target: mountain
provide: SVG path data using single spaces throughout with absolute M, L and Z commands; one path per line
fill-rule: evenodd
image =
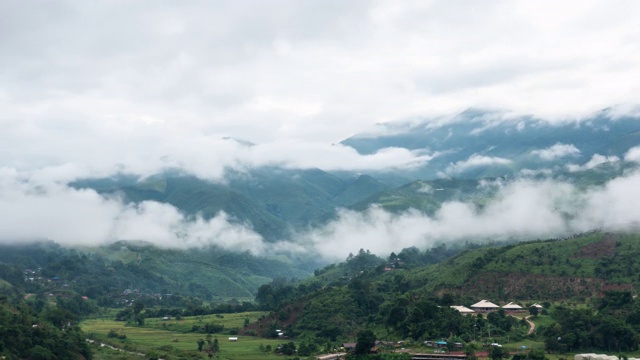
M 142 179 L 126 175 L 108 179 L 86 179 L 75 182 L 71 185 L 78 188 L 89 187 L 103 194 L 119 194 L 127 202 L 157 201 L 170 204 L 188 216 L 200 215 L 208 219 L 223 211 L 230 216 L 231 221 L 250 226 L 266 240 L 271 242 L 289 238 L 298 231 L 323 224 L 335 217 L 340 207 L 360 211 L 376 204 L 389 211 L 398 212 L 414 209 L 433 215 L 445 201 L 462 201 L 483 205 L 495 195 L 495 190 L 480 186 L 484 180 L 509 180 L 520 177 L 561 179 L 584 189 L 594 185 L 599 185 L 638 168 L 638 163 L 625 161 L 624 156 L 632 148 L 640 145 L 640 118 L 631 116 L 615 118 L 606 110 L 581 121 L 552 123 L 531 117 L 509 117 L 501 113 L 470 109 L 446 121 L 441 119 L 387 124 L 380 135 L 357 135 L 341 142 L 366 155 L 388 147 L 401 147 L 416 152 L 433 154 L 434 158 L 419 168 L 378 170 L 365 173 L 324 171 L 319 169 L 291 169 L 275 167 L 259 167 L 243 171 L 228 169 L 223 180 L 216 182 L 205 180 L 177 171 L 170 171 Z
M 388 147 L 397 147 L 434 154 L 435 158 L 422 167 L 406 172 L 418 179 L 431 179 L 444 176 L 471 178 L 495 177 L 515 174 L 524 169 L 536 170 L 541 169 L 563 168 L 567 163 L 584 164 L 590 161 L 594 155 L 622 158 L 630 148 L 640 145 L 640 118 L 635 116 L 614 117 L 606 110 L 584 120 L 553 123 L 527 116 L 512 118 L 500 113 L 470 109 L 450 119 L 437 121 L 429 120 L 406 123 L 392 123 L 381 126 L 380 133 L 371 135 L 364 134 L 353 136 L 341 142 L 363 154 L 371 154 Z
M 490 341 L 516 342 L 526 338 L 544 341 L 547 350 L 559 350 L 564 346 L 575 349 L 611 349 L 611 345 L 601 338 L 615 328 L 619 336 L 631 340 L 623 346 L 628 350 L 637 349 L 640 330 L 640 302 L 631 296 L 640 288 L 640 264 L 636 260 L 640 255 L 640 233 L 617 233 L 594 231 L 561 239 L 552 239 L 512 244 L 487 244 L 480 246 L 470 244 L 448 249 L 444 247 L 423 252 L 416 249 L 406 249 L 385 259 L 363 251 L 339 264 L 334 264 L 315 272 L 315 276 L 293 284 L 272 283 L 261 287 L 256 298 L 262 305 L 272 310 L 272 315 L 253 328 L 268 334 L 271 326 L 286 329 L 287 333 L 301 338 L 342 339 L 353 337 L 360 329 L 371 329 L 388 339 L 405 339 L 409 337 L 418 340 L 443 338 L 470 341 L 476 339 L 476 332 L 491 327 Z M 450 305 L 463 305 L 468 307 L 484 298 L 501 305 L 511 302 L 519 303 L 526 309 L 533 303 L 557 304 L 549 310 L 554 320 L 548 317 L 544 327 L 529 335 L 529 325 L 501 311 L 481 316 L 464 316 L 451 309 Z M 551 340 L 572 332 L 581 332 L 578 338 L 590 341 L 573 341 L 568 345 L 556 344 Z M 553 321 L 560 323 L 564 328 L 548 326 Z M 564 304 L 578 304 L 574 308 Z M 617 324 L 608 328 L 604 324 Z
M 436 179 L 434 180 L 416 180 L 400 187 L 379 192 L 351 205 L 351 209 L 360 211 L 365 210 L 374 204 L 379 205 L 388 211 L 395 212 L 405 211 L 411 209 L 419 210 L 427 214 L 431 215 L 439 209 L 441 204 L 447 201 L 472 201 L 482 196 L 490 196 L 486 190 L 479 189 L 479 180 L 453 179 Z
M 343 207 L 366 198 L 371 195 L 390 188 L 387 183 L 367 175 L 348 173 L 334 174 L 317 169 L 295 170 L 268 167 L 270 168 L 257 168 L 246 172 L 228 171 L 224 182 L 214 182 L 201 179 L 191 175 L 173 172 L 157 175 L 142 179 L 125 175 L 118 178 L 100 179 L 83 179 L 70 184 L 77 188 L 91 188 L 103 194 L 121 195 L 125 202 L 139 203 L 143 201 L 154 201 L 170 204 L 187 215 L 200 215 L 209 220 L 222 210 L 229 215 L 232 221 L 250 225 L 268 241 L 275 241 L 289 237 L 291 229 L 303 228 L 326 221 L 334 215 L 338 207 Z
M 69 291 L 111 304 L 127 289 L 146 294 L 156 294 L 177 293 L 206 300 L 216 300 L 233 298 L 252 299 L 259 286 L 279 278 L 307 278 L 318 264 L 307 260 L 306 266 L 297 266 L 305 263 L 299 260 L 296 266 L 291 259 L 279 257 L 258 257 L 243 253 L 227 251 L 214 247 L 184 250 L 162 249 L 143 242 L 121 241 L 106 246 L 69 249 L 50 242 L 43 242 L 21 245 L 0 245 L 0 277 L 19 289 L 28 290 L 55 277 L 60 283 L 56 291 Z
M 342 263 L 329 266 L 315 272 L 315 277 L 301 281 L 305 288 L 320 288 L 324 286 L 345 284 L 358 277 L 360 271 L 368 272 L 368 280 L 372 285 L 392 279 L 397 282 L 405 281 L 408 287 L 404 290 L 425 296 L 450 294 L 461 300 L 471 301 L 476 298 L 489 298 L 504 302 L 529 299 L 555 301 L 590 298 L 609 290 L 637 291 L 640 287 L 640 262 L 635 261 L 640 255 L 640 232 L 609 232 L 601 230 L 596 230 L 581 234 L 576 234 L 566 238 L 510 243 L 461 244 L 434 248 L 423 251 L 413 248 L 407 248 L 398 253 L 382 258 L 362 252 Z

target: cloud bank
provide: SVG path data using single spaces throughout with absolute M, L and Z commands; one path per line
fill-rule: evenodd
M 406 247 L 415 246 L 424 250 L 438 244 L 464 241 L 529 240 L 559 237 L 599 228 L 614 230 L 635 229 L 639 227 L 636 205 L 640 199 L 640 172 L 610 181 L 604 187 L 593 188 L 585 192 L 568 183 L 549 180 L 542 181 L 520 180 L 501 186 L 496 199 L 481 209 L 470 203 L 446 202 L 432 218 L 414 210 L 400 214 L 393 214 L 375 206 L 364 212 L 342 211 L 337 220 L 320 229 L 301 235 L 313 248 L 331 260 L 343 260 L 350 251 L 354 253 L 363 248 L 383 256 Z
M 480 208 L 473 204 L 453 201 L 446 203 L 431 217 L 417 211 L 394 214 L 375 206 L 363 212 L 341 210 L 337 218 L 321 227 L 300 231 L 291 238 L 272 243 L 267 242 L 247 224 L 239 223 L 222 212 L 207 221 L 199 216 L 187 217 L 171 205 L 148 201 L 137 204 L 127 204 L 117 197 L 104 197 L 91 190 L 78 190 L 56 182 L 43 181 L 44 177 L 29 179 L 12 169 L 2 168 L 0 172 L 0 216 L 4 219 L 0 228 L 0 242 L 11 243 L 49 239 L 65 245 L 99 245 L 121 240 L 141 240 L 163 247 L 180 249 L 215 245 L 231 251 L 246 251 L 256 255 L 283 253 L 314 254 L 328 261 L 343 260 L 349 252 L 356 252 L 362 247 L 382 256 L 412 245 L 424 249 L 441 243 L 514 239 L 519 240 L 556 237 L 597 228 L 622 229 L 638 227 L 636 206 L 640 201 L 640 173 L 634 173 L 612 180 L 603 186 L 580 191 L 572 184 L 551 180 L 531 180 L 523 179 L 491 185 L 499 190 L 491 202 Z
M 260 235 L 255 232 L 247 225 L 232 223 L 226 214 L 221 212 L 211 219 L 206 220 L 199 216 L 187 217 L 170 205 L 151 201 L 147 201 L 136 204 L 126 204 L 116 197 L 105 197 L 89 189 L 75 189 L 59 183 L 38 181 L 25 178 L 15 171 L 5 168 L 0 170 L 0 216 L 3 220 L 0 230 L 0 243 L 21 243 L 42 240 L 51 240 L 64 245 L 98 245 L 107 244 L 120 240 L 142 240 L 162 247 L 173 248 L 187 248 L 214 245 L 233 251 L 247 251 L 255 255 L 265 254 L 265 246 Z

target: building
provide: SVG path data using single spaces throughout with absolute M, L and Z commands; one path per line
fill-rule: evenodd
M 475 313 L 475 311 L 464 306 L 450 306 L 452 309 L 456 310 L 462 314 L 462 315 L 466 315 Z
M 495 311 L 499 309 L 499 306 L 486 300 L 482 300 L 477 303 L 472 305 L 471 306 L 472 309 L 477 312 L 488 312 Z
M 501 307 L 506 311 L 512 312 L 523 311 L 523 308 L 519 305 L 515 303 L 511 302 Z

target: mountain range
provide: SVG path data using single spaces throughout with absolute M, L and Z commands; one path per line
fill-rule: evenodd
M 384 125 L 384 132 L 377 135 L 357 135 L 344 140 L 342 145 L 352 147 L 362 154 L 369 154 L 391 147 L 401 147 L 414 152 L 432 154 L 431 160 L 419 166 L 360 172 L 264 167 L 242 170 L 229 169 L 223 181 L 210 181 L 177 171 L 171 171 L 144 178 L 126 175 L 105 179 L 82 179 L 71 184 L 77 188 L 91 188 L 103 194 L 118 194 L 127 202 L 155 201 L 170 204 L 189 216 L 200 214 L 207 220 L 223 210 L 235 222 L 249 225 L 267 241 L 287 240 L 297 231 L 320 225 L 335 217 L 339 208 L 362 211 L 376 204 L 389 211 L 396 212 L 415 209 L 432 215 L 445 201 L 466 201 L 482 203 L 496 193 L 480 185 L 486 180 L 502 179 L 507 181 L 521 177 L 562 179 L 582 188 L 601 184 L 637 169 L 638 159 L 629 158 L 630 150 L 640 145 L 640 118 L 631 116 L 614 118 L 604 111 L 581 121 L 552 123 L 530 117 L 504 118 L 502 114 L 470 109 L 443 123 L 428 121 Z

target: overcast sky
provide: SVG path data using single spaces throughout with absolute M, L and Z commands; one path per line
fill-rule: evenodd
M 370 131 L 375 123 L 452 114 L 472 106 L 504 109 L 518 113 L 531 113 L 550 119 L 581 116 L 608 106 L 640 104 L 640 2 L 636 1 L 400 1 L 125 1 L 38 1 L 5 0 L 0 3 L 0 165 L 21 170 L 63 165 L 76 172 L 107 173 L 124 169 L 140 173 L 153 172 L 165 166 L 182 166 L 203 176 L 219 177 L 221 164 L 240 162 L 332 167 L 362 164 L 362 159 L 348 149 L 329 147 L 349 136 Z M 366 159 L 366 167 L 377 168 L 412 160 L 415 154 L 396 152 Z M 223 136 L 250 141 L 263 147 L 250 151 Z
M 390 148 L 365 156 L 337 143 L 350 136 L 374 131 L 377 123 L 448 117 L 470 107 L 500 109 L 516 114 L 532 114 L 553 121 L 579 118 L 612 105 L 624 112 L 640 103 L 640 1 L 529 1 L 364 1 L 323 0 L 189 1 L 90 1 L 4 0 L 0 2 L 0 215 L 5 220 L 0 229 L 0 241 L 49 238 L 68 243 L 104 242 L 122 238 L 138 238 L 165 244 L 199 245 L 213 241 L 226 247 L 263 252 L 262 239 L 250 229 L 229 223 L 223 213 L 210 220 L 187 221 L 173 206 L 153 203 L 129 204 L 65 186 L 71 179 L 125 172 L 146 175 L 177 166 L 206 179 L 220 179 L 226 166 L 272 165 L 364 170 L 421 164 L 435 155 Z M 449 219 L 494 217 L 502 225 L 516 212 L 498 207 L 491 213 L 474 214 L 463 204 L 448 204 L 436 220 L 412 214 L 398 218 L 374 208 L 365 214 L 342 213 L 339 221 L 315 232 L 300 235 L 310 244 L 328 244 L 356 228 L 360 240 L 363 228 L 381 235 L 376 250 L 389 251 L 389 239 L 405 233 L 404 246 L 451 238 L 446 229 L 461 228 Z M 578 151 L 568 143 L 538 152 L 540 158 L 570 156 Z M 564 223 L 552 212 L 553 231 L 581 229 L 591 226 Z M 583 203 L 619 194 L 605 189 L 583 196 Z M 609 187 L 630 189 L 637 198 L 636 176 Z M 483 230 L 488 237 L 506 230 L 497 225 Z M 441 236 L 426 240 L 425 229 L 439 229 Z M 535 184 L 527 194 L 539 194 L 548 184 Z M 513 224 L 527 224 L 527 211 Z M 549 206 L 533 202 L 534 213 Z M 378 231 L 376 224 L 387 224 L 388 233 Z M 630 204 L 621 200 L 623 214 Z M 638 158 L 637 148 L 627 156 Z M 404 232 L 413 225 L 422 230 Z M 478 157 L 474 161 L 496 161 Z

